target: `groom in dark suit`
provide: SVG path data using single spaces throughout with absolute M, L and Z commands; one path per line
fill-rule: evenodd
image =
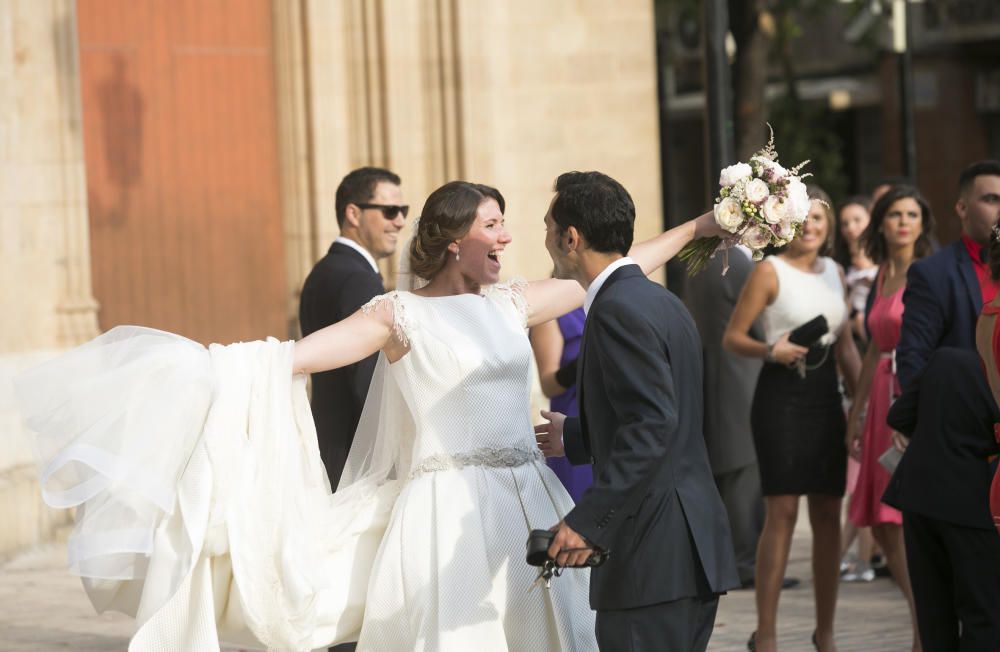
M 336 192 L 336 212 L 340 233 L 325 256 L 316 264 L 306 279 L 301 294 L 299 316 L 303 337 L 348 317 L 371 299 L 386 292 L 376 261 L 394 254 L 408 209 L 403 202 L 400 177 L 388 170 L 366 166 L 351 172 L 341 181 Z M 313 374 L 311 404 L 321 454 L 331 485 L 335 489 L 339 481 L 365 401 L 377 358 L 372 356 L 360 362 L 331 371 Z
M 550 553 L 563 565 L 579 565 L 596 549 L 610 552 L 608 562 L 592 571 L 590 601 L 597 613 L 596 634 L 601 650 L 704 650 L 711 635 L 720 594 L 739 585 L 727 517 L 713 479 L 702 432 L 702 347 L 693 321 L 678 297 L 647 279 L 627 255 L 633 239 L 634 205 L 627 191 L 616 181 L 598 172 L 562 174 L 556 182 L 556 194 L 545 217 L 546 246 L 554 262 L 556 277 L 576 280 L 588 291 L 584 307 L 587 313 L 578 370 L 579 419 L 546 413 L 551 422 L 536 428 L 540 447 L 549 455 L 565 453 L 571 462 L 594 464 L 594 482 L 559 526 Z

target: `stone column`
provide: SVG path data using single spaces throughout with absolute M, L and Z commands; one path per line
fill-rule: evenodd
M 98 304 L 93 295 L 91 276 L 91 266 L 83 142 L 78 43 L 76 25 L 76 3 L 71 0 L 54 0 L 50 3 L 53 11 L 53 49 L 58 97 L 55 108 L 59 113 L 53 138 L 61 153 L 63 161 L 58 189 L 62 199 L 62 220 L 65 231 L 65 260 L 60 297 L 56 309 L 58 320 L 57 344 L 62 348 L 76 346 L 96 336 L 98 332 L 97 316 Z
M 69 520 L 69 512 L 50 510 L 42 504 L 27 434 L 23 432 L 13 397 L 12 380 L 20 370 L 43 360 L 59 350 L 82 342 L 97 335 L 96 304 L 92 294 L 80 98 L 75 6 L 74 0 L 6 0 L 0 3 L 0 246 L 0 372 L 0 522 L 5 524 L 0 540 L 0 559 L 23 547 L 47 539 L 57 527 Z

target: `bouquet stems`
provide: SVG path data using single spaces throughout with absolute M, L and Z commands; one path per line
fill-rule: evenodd
M 688 275 L 693 276 L 702 271 L 706 266 L 719 247 L 722 242 L 721 238 L 717 236 L 710 236 L 712 237 L 700 238 L 692 241 L 683 247 L 679 253 L 678 258 L 686 263 Z

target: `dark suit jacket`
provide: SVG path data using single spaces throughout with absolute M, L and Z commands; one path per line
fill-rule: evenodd
M 902 388 L 906 387 L 918 376 L 935 349 L 946 346 L 975 350 L 975 325 L 982 306 L 981 292 L 972 262 L 963 242 L 959 240 L 924 259 L 914 262 L 908 270 L 906 288 L 903 295 L 904 311 L 900 339 L 896 349 L 897 372 Z
M 890 426 L 912 439 L 887 487 L 882 500 L 896 508 L 965 527 L 993 530 L 993 523 L 989 508 L 989 496 L 993 473 L 987 457 L 998 452 L 992 425 L 1000 421 L 1000 413 L 992 396 L 979 357 L 975 352 L 956 348 L 940 348 L 932 355 L 921 375 L 911 383 L 890 409 L 887 420 Z
M 723 336 L 741 291 L 754 265 L 749 256 L 737 249 L 729 252 L 729 271 L 723 276 L 723 255 L 716 255 L 702 272 L 688 279 L 686 304 L 696 324 L 702 344 L 704 371 L 704 436 L 713 473 L 718 476 L 756 463 L 756 456 L 750 425 L 750 411 L 757 380 L 762 364 L 761 360 L 726 352 L 722 346 Z M 765 339 L 761 323 L 754 322 L 749 335 L 761 341 Z
M 565 421 L 564 440 L 571 463 L 594 463 L 594 482 L 564 521 L 593 544 L 611 552 L 608 562 L 592 571 L 590 603 L 597 610 L 626 609 L 725 591 L 739 585 L 727 517 L 712 476 L 702 432 L 702 377 L 700 341 L 692 319 L 678 297 L 644 277 L 638 265 L 629 265 L 614 271 L 600 290 L 588 314 L 582 344 L 577 384 L 580 418 Z
M 347 245 L 335 242 L 324 257 L 314 267 L 306 279 L 301 294 L 299 314 L 301 330 L 304 336 L 337 322 L 351 315 L 371 299 L 385 292 L 381 278 L 362 255 Z M 360 362 L 338 369 L 312 375 L 312 389 L 311 406 L 316 427 L 319 447 L 332 487 L 336 488 L 344 467 L 367 394 L 378 355 L 374 355 Z

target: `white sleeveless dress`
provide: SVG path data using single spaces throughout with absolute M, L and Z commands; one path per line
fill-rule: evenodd
M 535 447 L 529 404 L 531 359 L 520 287 L 507 285 L 476 295 L 427 298 L 400 291 L 377 298 L 366 308 L 391 302 L 398 336 L 409 344 L 409 353 L 391 365 L 381 356 L 340 489 L 331 496 L 319 456 L 302 378 L 290 376 L 292 345 L 273 340 L 206 349 L 179 336 L 135 327 L 119 328 L 22 377 L 17 387 L 30 427 L 36 430 L 44 497 L 52 504 L 81 507 L 70 549 L 72 570 L 82 575 L 95 607 L 135 614 L 139 627 L 130 650 L 217 650 L 220 639 L 248 646 L 301 651 L 359 639 L 359 650 L 495 651 L 522 650 L 596 650 L 593 615 L 588 606 L 589 570 L 568 570 L 547 589 L 531 587 L 538 572 L 523 562 L 528 529 L 551 527 L 572 508 L 572 501 Z

